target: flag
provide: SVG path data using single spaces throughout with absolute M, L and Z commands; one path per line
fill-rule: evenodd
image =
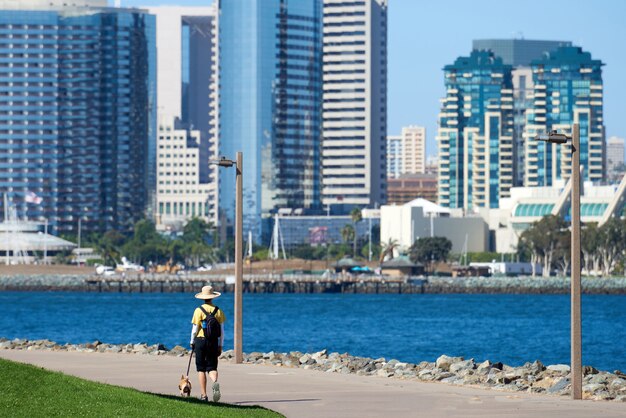
M 35 194 L 35 193 L 29 191 L 29 192 L 26 193 L 25 198 L 25 202 L 30 203 L 37 204 L 41 204 L 43 199 Z

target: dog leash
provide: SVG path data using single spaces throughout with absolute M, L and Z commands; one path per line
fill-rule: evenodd
M 192 350 L 194 349 L 190 350 L 190 355 L 188 365 L 186 376 L 189 376 L 189 372 L 190 368 L 191 360 L 193 356 L 194 350 Z

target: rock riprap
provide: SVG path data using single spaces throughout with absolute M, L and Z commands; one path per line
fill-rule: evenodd
M 518 367 L 513 367 L 500 363 L 493 363 L 488 360 L 478 363 L 473 359 L 443 355 L 434 362 L 423 362 L 416 364 L 381 358 L 376 359 L 352 356 L 348 354 L 332 353 L 323 350 L 315 353 L 304 353 L 295 351 L 286 353 L 267 352 L 255 352 L 244 354 L 244 362 L 249 364 L 270 365 L 282 367 L 296 367 L 330 373 L 355 374 L 365 376 L 377 376 L 386 378 L 409 379 L 430 382 L 438 382 L 457 385 L 467 385 L 498 390 L 569 396 L 571 388 L 569 376 L 569 366 L 561 364 L 545 366 L 539 361 L 530 362 Z M 160 344 L 149 345 L 144 343 L 128 344 L 109 344 L 98 341 L 81 344 L 60 344 L 47 340 L 33 340 L 0 338 L 0 349 L 66 351 L 72 352 L 117 353 L 153 355 L 184 356 L 189 353 L 188 349 L 178 345 L 170 349 Z M 583 398 L 595 400 L 609 400 L 626 402 L 626 375 L 617 369 L 612 373 L 598 370 L 586 365 L 583 369 Z M 226 361 L 234 361 L 234 352 L 230 350 L 224 352 L 220 358 Z

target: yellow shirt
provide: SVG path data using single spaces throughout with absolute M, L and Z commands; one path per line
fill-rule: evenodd
M 199 330 L 196 337 L 204 337 L 204 332 L 202 328 L 202 321 L 207 317 L 200 308 L 196 308 L 193 315 L 192 320 L 192 324 L 198 325 Z M 226 318 L 221 307 L 215 316 L 218 322 L 222 325 L 226 320 Z M 214 313 L 216 309 L 214 305 L 203 304 L 202 307 L 209 313 Z

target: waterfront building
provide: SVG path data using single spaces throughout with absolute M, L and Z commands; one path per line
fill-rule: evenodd
M 560 216 L 569 222 L 571 218 L 571 182 L 562 180 L 556 180 L 552 186 L 523 187 L 516 187 L 511 189 L 511 198 L 503 199 L 498 209 L 487 210 L 480 213 L 488 224 L 495 240 L 492 250 L 501 253 L 516 253 L 519 237 L 523 231 L 546 215 Z M 580 211 L 582 223 L 596 223 L 599 227 L 612 218 L 625 218 L 624 205 L 626 194 L 626 176 L 622 176 L 620 184 L 602 185 L 587 179 L 581 186 L 581 204 Z
M 513 103 L 512 68 L 491 52 L 473 50 L 469 57 L 460 57 L 452 64 L 444 67 L 446 96 L 442 101 L 437 139 L 439 149 L 438 200 L 442 206 L 467 210 L 483 207 L 497 207 L 499 199 L 508 197 L 510 189 L 513 185 Z
M 584 170 L 584 179 L 597 182 L 604 180 L 605 154 L 603 115 L 603 102 L 602 61 L 591 58 L 591 54 L 578 47 L 560 47 L 543 58 L 535 60 L 531 63 L 533 78 L 533 89 L 530 97 L 533 101 L 533 106 L 526 111 L 526 124 L 524 133 L 526 161 L 524 185 L 529 186 L 550 186 L 560 179 L 568 180 L 571 174 L 571 155 L 569 147 L 535 140 L 536 135 L 554 130 L 570 135 L 573 123 L 580 123 L 580 163 Z
M 297 246 L 304 245 L 318 246 L 319 245 L 340 244 L 344 242 L 340 231 L 347 225 L 353 225 L 352 218 L 348 215 L 333 215 L 329 216 L 309 215 L 298 215 L 288 211 L 280 214 L 272 219 L 272 228 L 278 218 L 279 227 L 278 238 L 287 251 Z M 371 215 L 367 210 L 363 210 L 363 220 L 356 223 L 355 227 L 358 240 L 367 241 L 369 237 L 370 228 L 377 228 L 380 222 L 380 212 L 372 210 Z
M 626 171 L 624 164 L 625 143 L 624 138 L 614 137 L 610 137 L 607 142 L 607 151 L 606 155 L 607 167 L 607 176 L 609 180 L 614 181 L 622 178 Z
M 533 89 L 532 71 L 530 67 L 533 60 L 540 59 L 561 46 L 571 46 L 571 42 L 563 41 L 513 39 L 481 39 L 472 41 L 472 49 L 477 50 L 489 50 L 502 59 L 504 64 L 511 65 L 513 69 L 512 73 L 514 98 L 513 102 L 514 110 L 513 148 L 514 154 L 514 185 L 522 186 L 524 178 L 525 154 L 524 128 L 526 123 L 526 110 L 532 107 L 533 101 L 529 96 Z
M 154 198 L 156 165 L 156 54 L 154 17 L 138 9 L 108 8 L 105 0 L 25 0 L 0 2 L 0 193 L 5 193 L 11 206 L 16 208 L 19 218 L 48 222 L 50 233 L 76 234 L 81 220 L 83 231 L 130 230 L 137 219 L 152 215 Z
M 401 205 L 382 205 L 380 213 L 381 242 L 385 243 L 394 240 L 398 242 L 400 252 L 405 254 L 417 239 L 424 237 L 447 237 L 452 243 L 452 252 L 458 254 L 469 252 L 483 252 L 489 250 L 489 232 L 488 225 L 480 215 L 464 216 L 463 211 L 446 208 L 424 199 L 419 198 Z
M 324 0 L 324 32 L 323 67 L 324 74 L 323 143 L 322 159 L 323 169 L 323 204 L 338 214 L 347 213 L 354 207 L 375 207 L 387 201 L 386 180 L 387 88 L 387 0 L 364 0 L 349 2 L 341 0 Z
M 402 137 L 398 135 L 392 136 L 387 136 L 387 147 L 386 151 L 387 167 L 387 180 L 399 177 L 402 173 L 402 155 L 403 151 L 402 144 Z
M 32 221 L 22 221 L 8 217 L 7 219 L 0 223 L 0 261 L 7 265 L 39 263 L 48 264 L 57 254 L 71 251 L 76 248 L 76 244 L 47 233 L 47 226 L 43 223 Z
M 158 228 L 180 229 L 191 218 L 197 216 L 217 225 L 217 178 L 219 174 L 216 166 L 209 165 L 209 161 L 217 158 L 217 30 L 216 7 L 180 7 L 164 6 L 147 9 L 156 16 L 157 50 L 157 111 L 158 115 L 157 200 L 156 222 Z
M 288 2 L 276 0 L 227 0 L 218 2 L 219 24 L 219 154 L 234 160 L 237 151 L 242 151 L 244 159 L 243 178 L 244 228 L 246 235 L 250 230 L 258 241 L 264 231 L 268 236 L 270 215 L 279 208 L 300 208 L 311 211 L 321 210 L 321 169 L 322 49 L 322 0 Z M 235 211 L 235 170 L 224 169 L 219 177 L 219 199 L 220 217 L 232 222 Z

